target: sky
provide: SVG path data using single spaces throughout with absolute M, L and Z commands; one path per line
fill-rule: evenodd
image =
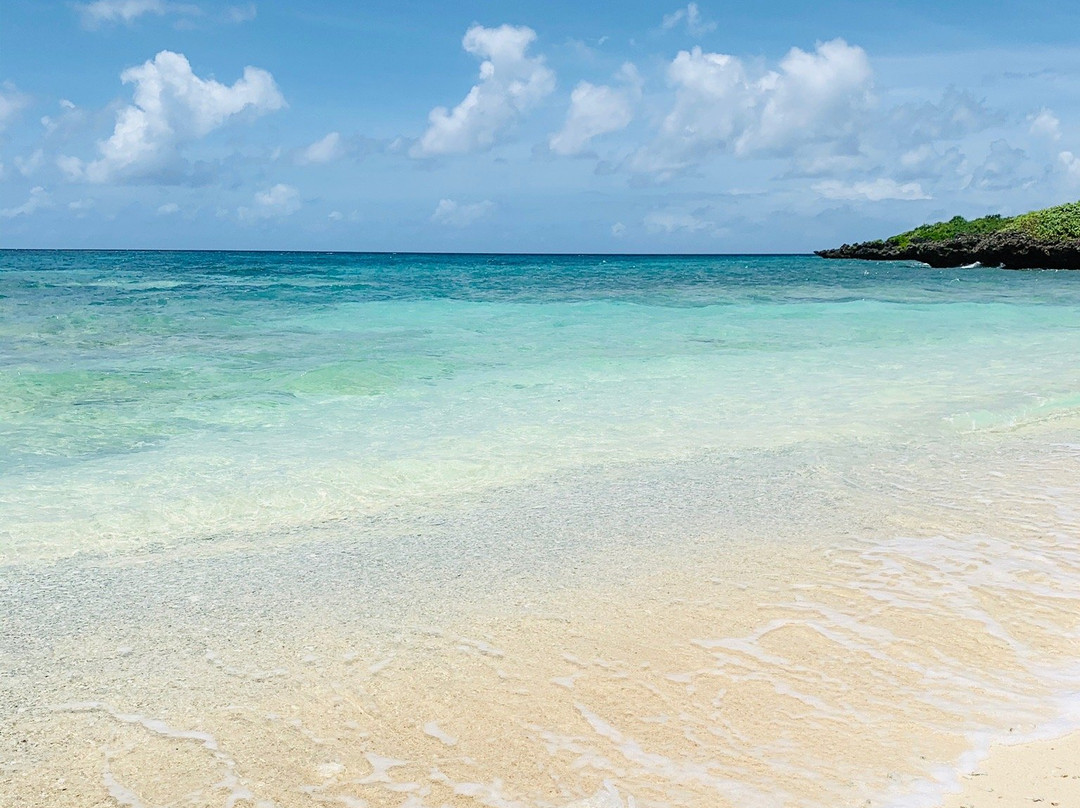
M 639 253 L 799 252 L 887 235 L 955 215 L 1013 214 L 1080 198 L 1080 4 L 1067 0 L 992 3 L 849 0 L 667 3 L 546 0 L 383 2 L 200 0 L 0 0 L 0 247 Z

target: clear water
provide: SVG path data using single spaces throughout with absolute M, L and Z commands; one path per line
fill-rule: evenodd
M 963 763 L 1008 730 L 1071 726 L 1077 716 L 1080 462 L 1080 273 L 946 270 L 789 256 L 640 257 L 2 251 L 0 255 L 0 616 L 0 711 L 15 745 L 3 766 L 15 802 L 48 793 L 50 804 L 204 805 L 495 806 L 637 805 L 933 805 Z
M 692 450 L 759 451 L 814 441 L 917 440 L 1047 418 L 1079 407 L 1080 277 L 1067 273 L 1005 273 L 992 270 L 936 271 L 914 266 L 830 262 L 804 257 L 695 258 L 81 252 L 5 252 L 0 280 L 0 560 L 167 543 L 230 532 L 301 527 L 436 496 L 452 496 L 567 469 L 678 457 Z

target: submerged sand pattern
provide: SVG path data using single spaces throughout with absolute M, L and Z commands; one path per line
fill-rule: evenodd
M 802 450 L 765 458 L 711 457 L 572 478 L 431 514 L 401 515 L 397 548 L 413 566 L 379 556 L 358 525 L 336 525 L 333 536 L 296 537 L 286 549 L 173 552 L 13 570 L 0 592 L 6 608 L 3 778 L 9 804 L 64 806 L 514 806 L 740 806 L 933 805 L 992 739 L 1068 725 L 1080 686 L 1080 453 L 1067 420 L 932 445 Z M 101 587 L 66 595 L 75 568 L 94 569 Z M 418 548 L 441 548 L 439 536 L 458 536 L 458 548 L 427 566 Z M 503 543 L 503 560 L 493 563 L 486 542 Z

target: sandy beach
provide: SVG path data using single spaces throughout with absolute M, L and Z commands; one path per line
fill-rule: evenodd
M 941 808 L 1059 808 L 1069 808 L 1080 805 L 1080 733 L 1073 733 L 1058 738 L 1014 745 L 997 744 L 991 747 L 990 754 L 976 769 L 961 773 L 962 791 L 947 798 Z

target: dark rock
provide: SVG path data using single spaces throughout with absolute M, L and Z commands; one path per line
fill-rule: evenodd
M 1009 269 L 1080 269 L 1080 240 L 1056 242 L 1041 242 L 1019 231 L 999 231 L 986 235 L 965 235 L 942 241 L 912 242 L 902 247 L 893 242 L 877 241 L 843 245 L 839 248 L 816 251 L 817 255 L 828 258 L 898 261 L 903 260 L 919 261 L 938 268 L 957 267 L 977 263 L 987 266 L 999 266 Z

